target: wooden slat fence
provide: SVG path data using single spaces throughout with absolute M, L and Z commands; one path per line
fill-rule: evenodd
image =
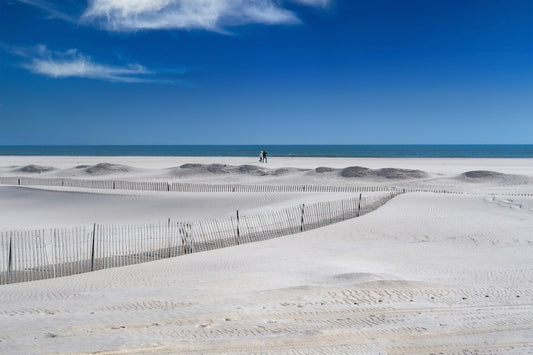
M 341 186 L 327 185 L 282 185 L 226 184 L 187 183 L 164 181 L 113 180 L 95 179 L 65 178 L 47 178 L 20 176 L 0 176 L 0 185 L 37 186 L 70 187 L 76 188 L 143 191 L 193 192 L 262 192 L 266 193 L 277 192 L 330 192 L 351 193 L 374 192 L 430 192 L 430 193 L 479 195 L 481 193 L 475 192 L 456 191 L 443 188 L 427 188 L 419 187 L 415 188 L 409 187 L 384 185 L 376 186 L 367 186 L 345 185 Z M 533 192 L 521 192 L 517 193 L 485 193 L 485 195 L 496 195 L 533 197 Z
M 29 186 L 43 186 L 66 187 L 97 189 L 147 191 L 192 192 L 261 192 L 269 193 L 274 192 L 330 192 L 351 193 L 374 192 L 427 192 L 457 194 L 464 194 L 464 192 L 441 189 L 413 188 L 408 188 L 392 186 L 365 186 L 345 185 L 341 186 L 325 185 L 276 185 L 242 184 L 218 184 L 196 183 L 187 183 L 163 181 L 142 181 L 120 180 L 87 179 L 71 178 L 46 178 L 9 176 L 7 177 L 0 177 L 0 184 L 6 185 Z M 525 196 L 533 196 L 533 194 L 517 194 Z
M 376 197 L 359 197 L 342 200 L 321 202 L 295 206 L 254 215 L 240 215 L 238 210 L 235 216 L 195 222 L 171 221 L 161 224 L 123 225 L 99 225 L 63 228 L 0 232 L 0 284 L 4 284 L 60 277 L 109 268 L 123 266 L 179 256 L 186 254 L 266 240 L 321 227 L 365 214 L 379 207 L 399 193 L 386 193 Z

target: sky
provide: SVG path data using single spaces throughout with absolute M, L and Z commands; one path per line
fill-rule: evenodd
M 533 0 L 371 0 L 0 0 L 0 145 L 44 145 L 245 144 L 533 144 Z

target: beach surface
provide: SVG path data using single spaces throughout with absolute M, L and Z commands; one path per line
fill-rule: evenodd
M 533 159 L 452 159 L 270 158 L 266 165 L 251 157 L 0 157 L 0 176 L 51 177 L 197 183 L 290 185 L 299 184 L 416 188 L 422 191 L 402 194 L 368 215 L 313 230 L 266 241 L 67 277 L 0 286 L 0 354 L 77 353 L 144 354 L 152 353 L 207 354 L 213 353 L 334 354 L 533 354 Z M 350 193 L 282 193 L 162 192 L 0 185 L 0 230 L 61 227 L 97 223 L 147 223 L 173 220 L 214 218 L 233 214 L 237 209 L 252 214 L 307 202 L 343 199 Z M 443 189 L 457 194 L 428 192 Z

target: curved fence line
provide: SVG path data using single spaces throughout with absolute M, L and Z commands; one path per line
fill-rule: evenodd
M 135 264 L 220 248 L 270 239 L 317 228 L 360 216 L 374 210 L 399 194 L 388 193 L 378 198 L 360 197 L 341 200 L 305 204 L 254 215 L 240 215 L 238 210 L 234 216 L 209 220 L 192 222 L 170 220 L 165 224 L 121 225 L 98 225 L 63 228 L 0 232 L 0 284 L 5 284 L 60 277 L 109 268 Z

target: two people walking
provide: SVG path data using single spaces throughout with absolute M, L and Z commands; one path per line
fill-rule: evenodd
M 268 152 L 264 150 L 262 150 L 261 152 L 260 150 L 259 161 L 262 162 L 267 163 L 267 156 Z

